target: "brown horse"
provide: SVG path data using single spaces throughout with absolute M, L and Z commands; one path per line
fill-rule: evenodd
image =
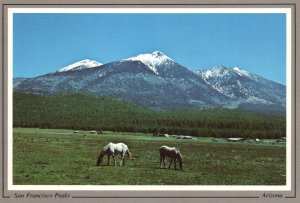
M 182 171 L 183 167 L 183 163 L 181 154 L 179 150 L 174 147 L 162 146 L 161 146 L 159 150 L 160 154 L 160 168 L 166 168 L 165 161 L 165 157 L 170 157 L 171 159 L 169 166 L 169 170 L 174 159 L 174 169 L 176 169 L 176 163 L 178 160 L 179 167 Z

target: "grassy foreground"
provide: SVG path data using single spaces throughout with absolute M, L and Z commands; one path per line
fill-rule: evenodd
M 285 159 L 286 145 L 267 143 L 229 143 L 224 140 L 218 143 L 212 142 L 212 138 L 198 138 L 194 140 L 180 140 L 172 137 L 168 138 L 154 137 L 150 134 L 134 133 L 121 133 L 107 132 L 101 135 L 90 134 L 87 130 L 76 133 L 71 130 L 51 130 L 32 128 L 14 128 L 13 133 L 13 184 L 18 185 L 285 185 Z M 100 167 L 95 165 L 99 150 L 109 142 L 125 142 L 133 155 L 133 159 L 126 159 L 126 166 L 106 166 L 106 158 Z M 183 155 L 184 171 L 163 169 L 159 169 L 159 155 L 158 150 L 161 145 L 166 145 L 178 147 Z M 117 156 L 118 162 L 121 157 Z

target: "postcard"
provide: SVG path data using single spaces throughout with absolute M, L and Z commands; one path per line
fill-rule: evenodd
M 80 201 L 85 200 L 98 201 L 154 201 L 168 202 L 174 199 L 179 202 L 186 200 L 193 202 L 218 200 L 269 201 L 289 202 L 297 199 L 296 176 L 297 143 L 296 138 L 296 25 L 296 3 L 268 4 L 228 4 L 198 2 L 158 3 L 141 4 L 128 2 L 122 4 L 99 1 L 88 3 L 83 2 L 51 3 L 24 2 L 10 3 L 6 0 L 2 5 L 2 65 L 3 93 L 2 186 L 2 200 L 7 201 Z

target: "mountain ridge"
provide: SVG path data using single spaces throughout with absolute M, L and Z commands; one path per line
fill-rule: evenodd
M 148 54 L 140 54 L 136 56 L 118 61 L 108 63 L 93 67 L 85 67 L 77 68 L 74 64 L 72 68 L 67 69 L 24 80 L 14 80 L 14 91 L 48 95 L 64 92 L 76 92 L 115 97 L 124 99 L 145 107 L 161 109 L 204 108 L 239 108 L 257 111 L 265 110 L 282 114 L 285 113 L 285 86 L 269 80 L 236 67 L 230 68 L 223 66 L 216 66 L 209 69 L 198 71 L 193 71 L 179 64 L 159 50 Z

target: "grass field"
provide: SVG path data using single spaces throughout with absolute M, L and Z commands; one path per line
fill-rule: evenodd
M 285 185 L 286 181 L 285 153 L 286 149 L 285 145 L 267 142 L 257 143 L 229 143 L 222 139 L 217 143 L 212 141 L 213 138 L 198 138 L 194 140 L 184 140 L 171 138 L 154 137 L 150 134 L 134 133 L 124 133 L 108 132 L 100 135 L 92 134 L 87 131 L 82 131 L 75 133 L 71 130 L 63 130 L 28 128 L 14 128 L 13 133 L 13 184 L 18 185 Z M 133 155 L 133 159 L 126 159 L 126 166 L 106 166 L 106 156 L 102 165 L 96 167 L 96 161 L 99 151 L 109 142 L 125 142 Z M 158 150 L 161 145 L 166 145 L 178 147 L 183 155 L 184 171 L 164 169 L 159 169 L 159 154 Z

